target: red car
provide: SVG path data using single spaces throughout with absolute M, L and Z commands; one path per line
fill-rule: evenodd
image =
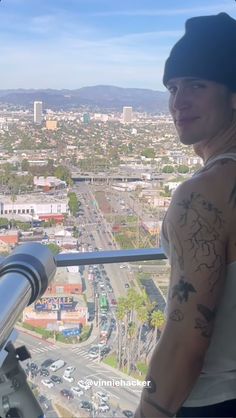
M 112 298 L 114 299 L 111 299 L 111 305 L 117 305 L 117 303 L 116 299 Z

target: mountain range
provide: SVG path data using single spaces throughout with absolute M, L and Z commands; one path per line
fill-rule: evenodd
M 122 111 L 122 106 L 132 106 L 134 111 L 142 112 L 146 112 L 154 114 L 159 113 L 166 113 L 168 110 L 168 92 L 157 91 L 148 89 L 130 88 L 124 88 L 113 86 L 100 85 L 96 86 L 85 87 L 74 90 L 62 89 L 64 90 L 46 89 L 40 90 L 30 89 L 0 90 L 0 103 L 32 109 L 34 101 L 43 101 L 43 109 L 62 110 L 72 110 L 84 108 L 91 111 L 103 112 L 106 111 Z

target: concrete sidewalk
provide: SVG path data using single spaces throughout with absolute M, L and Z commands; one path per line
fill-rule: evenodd
M 98 327 L 93 327 L 91 334 L 87 340 L 83 342 L 79 342 L 75 344 L 68 343 L 64 343 L 59 341 L 56 341 L 52 338 L 45 338 L 37 332 L 29 330 L 18 324 L 15 324 L 15 329 L 25 333 L 39 339 L 44 340 L 60 347 L 85 347 L 92 344 L 97 338 L 99 334 L 98 331 L 99 331 Z

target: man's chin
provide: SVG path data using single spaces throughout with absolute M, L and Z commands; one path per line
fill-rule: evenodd
M 193 145 L 197 142 L 199 141 L 194 140 L 194 138 L 186 136 L 179 136 L 180 142 L 184 145 Z

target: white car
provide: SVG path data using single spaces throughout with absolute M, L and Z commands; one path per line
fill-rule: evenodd
M 106 402 L 107 400 L 108 402 L 109 396 L 107 393 L 100 391 L 99 391 L 95 393 L 95 395 L 100 401 L 104 401 L 102 403 Z
M 98 411 L 101 412 L 106 412 L 110 410 L 110 408 L 108 404 L 104 403 L 100 404 L 98 407 Z
M 85 381 L 87 380 L 79 380 L 77 384 L 78 384 L 78 386 L 82 389 L 87 390 L 91 388 L 92 384 L 90 384 L 87 382 Z
M 70 375 L 75 371 L 75 367 L 73 366 L 69 366 L 65 369 L 64 374 L 65 375 Z
M 52 388 L 54 386 L 53 382 L 49 379 L 42 379 L 41 382 L 43 385 L 49 388 Z
M 90 358 L 95 359 L 99 357 L 99 353 L 97 352 L 89 352 L 89 356 Z
M 63 374 L 63 379 L 70 383 L 73 383 L 74 382 L 74 378 L 71 376 L 70 376 Z
M 79 388 L 81 387 L 73 386 L 75 387 L 71 387 L 71 392 L 72 390 L 73 394 L 79 397 L 83 395 L 85 393 Z

